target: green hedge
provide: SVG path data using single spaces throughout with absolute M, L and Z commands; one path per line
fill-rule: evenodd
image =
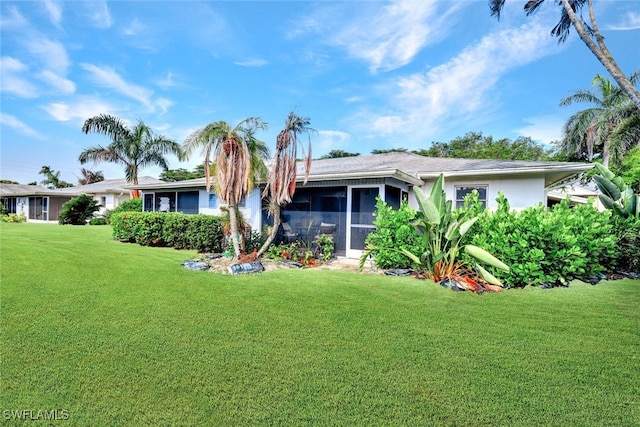
M 381 251 L 376 254 L 374 260 L 376 267 L 384 269 L 403 268 L 412 267 L 412 261 L 399 250 L 405 249 L 412 253 L 420 253 L 419 237 L 415 227 L 410 223 L 415 219 L 416 213 L 407 203 L 402 203 L 399 209 L 395 210 L 385 202 L 378 198 L 376 202 L 375 221 L 374 219 L 375 232 L 369 234 L 366 239 L 365 244 L 383 248 L 394 248 L 398 250 L 390 251 Z
M 473 227 L 468 242 L 481 247 L 495 255 L 512 268 L 509 273 L 496 272 L 503 283 L 512 287 L 523 287 L 527 285 L 539 285 L 544 283 L 561 284 L 574 278 L 587 278 L 612 269 L 615 263 L 617 238 L 612 233 L 611 215 L 607 212 L 599 212 L 593 205 L 580 205 L 570 209 L 567 200 L 549 209 L 540 205 L 519 211 L 511 211 L 507 199 L 501 195 L 498 199 L 498 209 L 494 212 L 485 211 Z
M 111 219 L 114 238 L 121 241 L 134 242 L 144 246 L 165 246 L 180 249 L 193 249 L 203 252 L 222 252 L 224 239 L 222 221 L 220 217 L 205 215 L 189 215 L 177 213 L 130 212 L 121 212 L 112 214 Z
M 618 215 L 613 215 L 612 219 L 613 227 L 613 233 L 617 236 L 618 243 L 616 247 L 616 265 L 617 269 L 622 271 L 640 273 L 640 217 L 632 217 L 624 218 Z

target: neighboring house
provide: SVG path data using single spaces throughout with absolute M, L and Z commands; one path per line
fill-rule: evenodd
M 24 214 L 28 221 L 57 221 L 62 205 L 74 197 L 84 194 L 89 195 L 102 205 L 100 212 L 104 214 L 107 210 L 111 210 L 118 206 L 121 202 L 130 199 L 130 190 L 124 186 L 128 183 L 125 179 L 109 179 L 97 183 L 73 187 L 57 189 L 50 189 L 37 185 L 5 184 L 0 184 L 0 200 L 7 209 L 9 213 Z M 146 176 L 139 179 L 140 184 L 162 183 L 163 181 Z
M 73 195 L 62 193 L 37 185 L 7 184 L 0 184 L 0 201 L 5 207 L 9 213 L 24 214 L 28 221 L 57 221 L 60 209 L 62 205 L 73 197 Z
M 574 206 L 580 204 L 584 204 L 588 203 L 592 200 L 595 207 L 597 207 L 599 211 L 604 211 L 605 207 L 598 198 L 599 191 L 595 188 L 591 188 L 581 185 L 576 182 L 568 183 L 557 188 L 552 189 L 547 193 L 548 205 L 549 206 L 559 203 L 563 200 L 568 199 L 570 200 L 570 206 Z
M 102 215 L 106 214 L 106 211 L 115 209 L 120 203 L 131 198 L 131 190 L 125 186 L 131 185 L 123 178 L 118 179 L 108 179 L 95 183 L 73 187 L 58 189 L 51 191 L 78 196 L 84 194 L 92 196 L 95 201 L 99 203 L 101 207 L 98 213 Z M 139 184 L 152 184 L 163 183 L 165 182 L 149 176 L 139 177 Z
M 321 230 L 331 228 L 338 255 L 354 258 L 360 257 L 366 236 L 375 229 L 373 225 L 376 199 L 378 195 L 391 206 L 398 207 L 402 200 L 408 200 L 412 207 L 418 207 L 411 192 L 414 184 L 427 193 L 440 173 L 444 174 L 448 197 L 458 206 L 462 205 L 465 195 L 475 189 L 479 191 L 481 201 L 490 208 L 495 208 L 498 192 L 504 193 L 513 209 L 520 209 L 540 203 L 547 204 L 547 193 L 549 189 L 580 173 L 592 168 L 592 164 L 548 162 L 431 158 L 409 153 L 387 153 L 373 155 L 316 160 L 312 161 L 311 174 L 306 185 L 302 185 L 302 169 L 298 175 L 298 185 L 292 202 L 282 210 L 282 219 L 299 237 L 310 240 Z M 134 187 L 142 191 L 144 211 L 174 211 L 188 213 L 220 214 L 222 207 L 214 192 L 206 193 L 205 180 L 200 179 L 167 183 L 143 184 Z M 266 212 L 266 202 L 261 199 L 261 188 L 253 191 L 239 207 L 245 220 L 257 231 L 272 223 Z

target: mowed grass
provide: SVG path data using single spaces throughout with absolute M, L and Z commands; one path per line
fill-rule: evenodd
M 68 411 L 69 418 L 52 424 L 81 426 L 142 425 L 410 425 L 501 426 L 577 425 L 640 426 L 640 281 L 603 282 L 597 286 L 575 283 L 568 289 L 543 290 L 531 288 L 484 295 L 451 292 L 429 281 L 327 270 L 282 270 L 248 276 L 230 276 L 184 270 L 179 264 L 196 253 L 162 248 L 149 248 L 113 241 L 109 226 L 74 227 L 43 224 L 0 224 L 1 423 L 21 425 L 6 411 Z

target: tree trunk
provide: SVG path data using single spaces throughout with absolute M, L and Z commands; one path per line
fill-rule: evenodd
M 578 35 L 614 79 L 622 90 L 627 94 L 637 108 L 640 110 L 640 91 L 633 85 L 622 71 L 608 49 L 598 28 L 593 11 L 592 0 L 588 1 L 590 18 L 597 42 L 597 45 L 591 38 L 570 5 L 568 0 L 561 0 L 564 7 Z
M 240 256 L 240 247 L 238 235 L 237 209 L 236 204 L 229 204 L 230 228 L 231 239 L 234 247 L 234 259 L 237 260 Z
M 281 222 L 280 215 L 281 217 L 281 208 L 279 204 L 275 204 L 273 212 L 274 222 L 271 232 L 266 241 L 258 251 L 256 257 L 260 257 L 268 248 L 275 239 L 277 235 Z

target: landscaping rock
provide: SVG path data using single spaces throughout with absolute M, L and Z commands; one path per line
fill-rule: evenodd
M 241 274 L 249 274 L 261 272 L 265 270 L 261 262 L 258 261 L 254 262 L 237 264 L 233 264 L 229 266 L 229 270 L 230 274 L 234 275 Z
M 204 261 L 200 259 L 191 259 L 193 260 L 188 260 L 184 261 L 181 265 L 190 270 L 203 271 L 209 270 L 211 266 L 207 263 Z
M 287 266 L 291 268 L 302 268 L 303 266 L 304 265 L 300 263 L 295 261 L 289 260 L 281 260 L 278 262 L 282 265 Z

